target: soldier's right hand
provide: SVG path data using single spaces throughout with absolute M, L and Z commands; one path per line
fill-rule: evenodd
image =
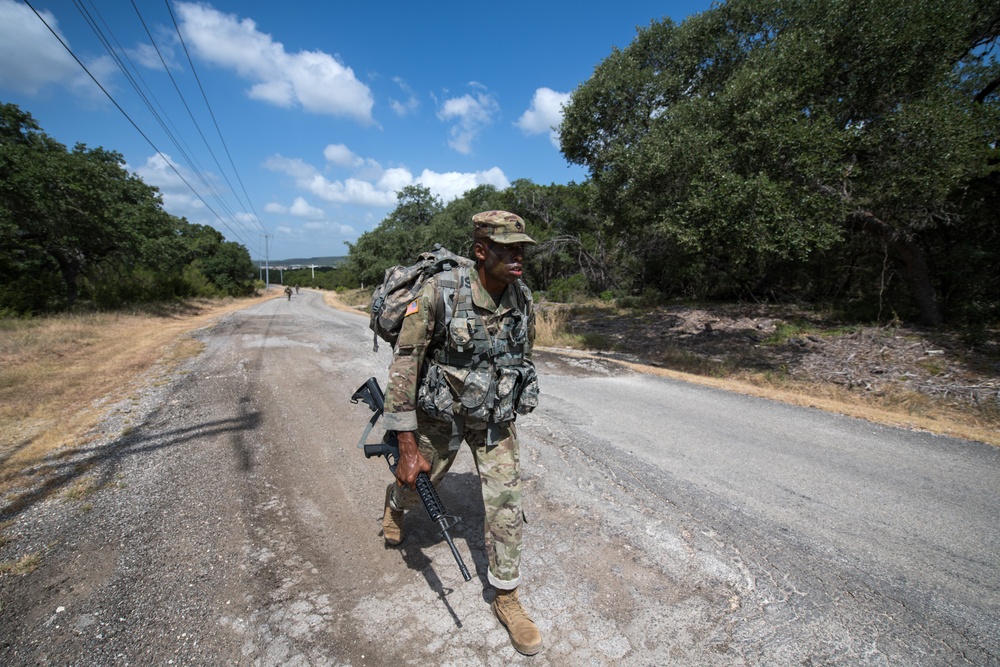
M 397 434 L 400 456 L 395 472 L 397 483 L 415 490 L 416 479 L 420 472 L 430 472 L 431 466 L 421 454 L 418 448 L 414 432 L 403 431 Z

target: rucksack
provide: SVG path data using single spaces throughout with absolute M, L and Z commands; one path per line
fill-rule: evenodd
M 462 265 L 473 266 L 472 260 L 458 256 L 436 243 L 434 250 L 422 253 L 415 264 L 408 266 L 395 266 L 386 270 L 382 284 L 374 290 L 370 308 L 370 327 L 374 333 L 373 338 L 373 350 L 378 351 L 378 337 L 394 346 L 398 338 L 406 308 L 413 301 L 423 285 L 433 275 Z

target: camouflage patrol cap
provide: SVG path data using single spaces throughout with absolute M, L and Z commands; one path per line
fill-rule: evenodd
M 488 238 L 496 243 L 505 244 L 523 243 L 528 244 L 537 243 L 525 233 L 526 226 L 524 220 L 515 214 L 505 211 L 493 210 L 479 213 L 473 216 L 474 234 L 474 239 Z

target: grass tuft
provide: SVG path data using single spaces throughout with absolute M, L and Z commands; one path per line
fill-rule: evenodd
M 15 561 L 10 561 L 0 562 L 0 575 L 6 574 L 21 575 L 29 574 L 37 569 L 41 564 L 42 560 L 40 555 L 36 554 L 28 554 Z
M 101 485 L 92 479 L 85 479 L 79 481 L 66 489 L 63 493 L 63 497 L 68 501 L 78 501 L 83 500 L 100 490 Z
M 570 315 L 566 309 L 557 307 L 538 309 L 535 315 L 535 345 L 549 347 L 565 347 L 577 349 L 587 348 L 587 346 L 582 336 L 567 332 L 567 325 Z

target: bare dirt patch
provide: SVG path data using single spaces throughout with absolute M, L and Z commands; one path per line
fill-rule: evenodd
M 814 405 L 840 404 L 838 411 L 879 421 L 925 429 L 1000 444 L 1000 332 L 979 330 L 975 335 L 901 325 L 881 326 L 845 324 L 813 313 L 756 305 L 701 307 L 671 306 L 637 312 L 595 307 L 571 309 L 566 318 L 566 331 L 577 337 L 583 348 L 622 360 L 683 373 L 702 378 L 733 381 L 748 392 L 786 400 L 797 393 L 799 403 Z

